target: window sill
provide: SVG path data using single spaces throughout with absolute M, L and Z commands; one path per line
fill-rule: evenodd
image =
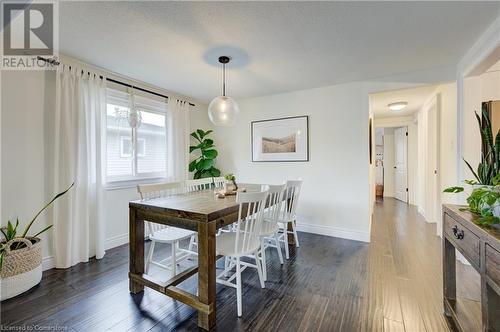
M 126 189 L 135 188 L 139 185 L 146 184 L 151 184 L 163 182 L 167 181 L 167 179 L 162 177 L 155 177 L 153 178 L 138 179 L 126 180 L 112 181 L 108 182 L 104 185 L 104 189 L 108 191 Z

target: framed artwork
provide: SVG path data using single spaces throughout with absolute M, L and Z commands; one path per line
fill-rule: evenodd
M 252 156 L 252 162 L 304 162 L 309 161 L 309 149 L 308 116 L 298 116 L 285 118 L 257 121 L 251 122 Z
M 372 162 L 373 156 L 373 150 L 372 134 L 373 136 L 372 129 L 372 118 L 370 118 L 369 121 L 369 162 L 371 166 Z

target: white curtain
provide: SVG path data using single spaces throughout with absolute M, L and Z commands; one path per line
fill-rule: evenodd
M 80 262 L 87 262 L 90 257 L 95 256 L 99 259 L 104 256 L 104 224 L 102 215 L 103 193 L 103 184 L 101 163 L 103 159 L 101 147 L 102 131 L 101 125 L 106 109 L 106 80 L 97 74 L 84 71 L 80 68 L 62 64 L 57 68 L 54 158 L 54 186 L 56 191 L 61 191 L 75 181 L 75 185 L 67 195 L 62 197 L 54 206 L 54 243 L 56 267 L 61 268 L 72 266 Z
M 167 123 L 167 174 L 169 174 L 169 180 L 174 181 L 185 181 L 188 177 L 189 149 L 190 122 L 189 119 L 189 103 L 171 98 L 170 97 L 168 105 L 168 111 L 166 119 Z

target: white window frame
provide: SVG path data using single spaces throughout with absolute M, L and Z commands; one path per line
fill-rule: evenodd
M 131 139 L 133 143 L 132 146 L 132 156 L 127 157 L 132 159 L 132 175 L 108 176 L 107 171 L 107 139 L 106 135 L 107 129 L 107 106 L 103 116 L 103 135 L 104 139 L 103 144 L 104 157 L 103 170 L 105 184 L 108 189 L 112 189 L 130 187 L 143 183 L 149 183 L 152 181 L 159 181 L 167 178 L 167 163 L 165 163 L 165 171 L 161 172 L 138 172 L 138 157 L 145 157 L 146 147 L 146 142 L 145 138 L 137 138 L 137 128 L 130 128 L 131 132 L 130 138 L 126 137 L 122 137 L 119 144 L 120 154 L 122 157 L 123 139 Z M 155 101 L 146 97 L 142 97 L 135 96 L 136 102 L 136 107 L 142 110 L 158 114 L 165 116 L 166 121 L 169 121 L 167 109 L 167 104 Z M 109 103 L 126 107 L 130 107 L 128 100 L 130 94 L 109 88 L 108 87 L 106 105 Z M 135 156 L 136 152 L 136 148 L 138 141 L 144 141 L 144 152 L 139 155 Z M 166 123 L 165 130 L 168 130 L 168 126 Z M 168 141 L 164 142 L 168 147 Z M 112 100 L 109 102 L 108 98 Z M 168 132 L 166 136 L 168 139 Z

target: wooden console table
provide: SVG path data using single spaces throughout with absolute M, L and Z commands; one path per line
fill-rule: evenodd
M 456 276 L 456 265 L 455 248 L 470 262 L 473 268 L 481 275 L 481 318 L 483 331 L 500 331 L 500 231 L 494 227 L 478 225 L 474 221 L 478 218 L 469 212 L 459 210 L 464 206 L 450 205 L 443 205 L 443 282 L 444 312 L 454 323 L 457 330 L 466 331 L 471 328 L 457 315 Z

